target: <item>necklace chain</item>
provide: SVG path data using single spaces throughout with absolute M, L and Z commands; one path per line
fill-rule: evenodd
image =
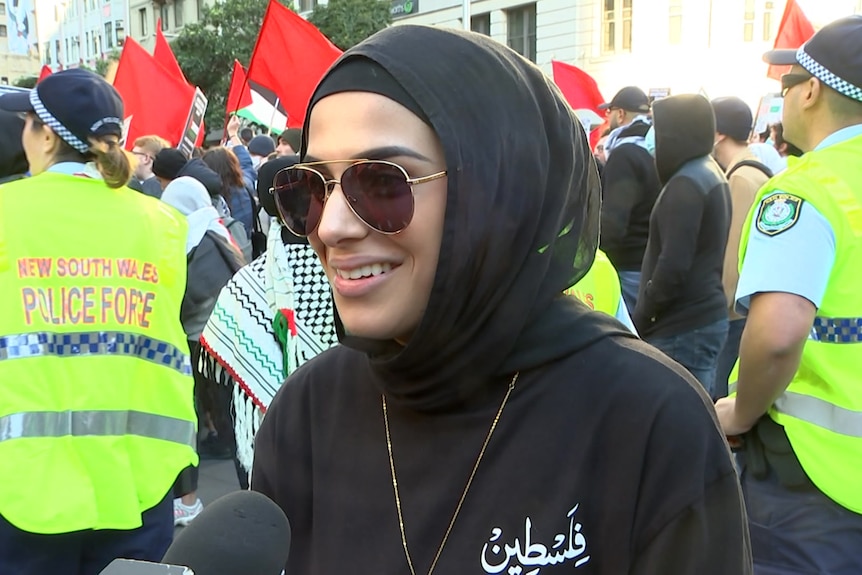
M 516 373 L 509 384 L 507 391 L 491 425 L 470 475 L 447 529 L 429 569 L 428 575 L 432 574 L 455 523 L 485 452 L 508 400 L 514 389 L 519 373 Z M 414 567 L 408 548 L 399 492 L 393 455 L 386 398 L 382 395 L 382 404 L 388 453 L 393 487 L 395 498 L 402 544 L 411 575 L 416 575 Z

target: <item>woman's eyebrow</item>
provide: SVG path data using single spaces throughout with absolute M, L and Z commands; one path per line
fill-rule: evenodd
M 419 152 L 403 146 L 384 146 L 366 150 L 355 154 L 351 159 L 376 159 L 381 160 L 396 157 L 408 157 L 427 162 L 431 162 L 431 160 Z M 303 163 L 321 162 L 326 161 L 307 154 L 303 159 Z

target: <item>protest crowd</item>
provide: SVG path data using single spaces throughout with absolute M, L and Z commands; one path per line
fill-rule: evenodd
M 555 63 L 555 82 L 516 52 L 480 34 L 423 26 L 389 27 L 343 53 L 300 16 L 271 1 L 250 66 L 235 63 L 222 134 L 212 142 L 203 121 L 207 98 L 186 81 L 163 36 L 153 56 L 129 40 L 112 83 L 83 68 L 53 72 L 31 89 L 0 92 L 0 575 L 130 575 L 157 564 L 190 567 L 196 574 L 475 573 L 539 574 L 862 575 L 862 56 L 862 15 L 836 19 L 789 48 L 764 54 L 781 83 L 782 116 L 765 123 L 741 97 L 681 94 L 654 99 L 633 85 L 605 100 L 592 83 L 559 79 L 587 74 Z M 264 123 L 243 114 L 259 84 L 278 92 L 276 74 L 256 59 L 261 45 L 292 25 L 302 27 L 309 55 L 290 85 L 292 98 L 276 99 Z M 201 459 L 233 460 L 237 493 L 212 503 L 198 496 Z M 156 74 L 176 96 L 144 111 L 130 104 L 137 85 Z

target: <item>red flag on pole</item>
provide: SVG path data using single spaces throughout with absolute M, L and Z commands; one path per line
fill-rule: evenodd
M 37 83 L 42 81 L 43 79 L 52 74 L 52 72 L 51 68 L 47 65 L 43 65 L 41 69 L 40 74 L 37 80 Z
M 131 149 L 135 138 L 146 135 L 158 135 L 177 145 L 182 137 L 184 128 L 194 99 L 195 89 L 173 73 L 167 70 L 136 42 L 130 38 L 126 38 L 114 81 L 114 85 L 124 101 L 126 130 L 125 147 Z
M 167 70 L 185 82 L 187 81 L 181 68 L 168 42 L 164 36 L 161 29 L 161 19 L 158 19 L 156 26 L 156 33 L 155 46 L 153 56 L 155 60 Z
M 571 107 L 575 110 L 591 110 L 600 116 L 604 116 L 604 112 L 598 108 L 605 101 L 594 78 L 584 71 L 572 65 L 552 60 L 552 68 L 554 81 Z M 600 138 L 601 129 L 594 129 L 589 135 L 591 146 L 594 148 Z
M 238 60 L 234 62 L 228 96 L 226 103 L 226 123 L 229 116 L 240 109 L 252 104 L 252 98 L 249 86 L 247 80 L 246 72 Z
M 287 128 L 301 127 L 304 121 L 306 108 L 315 87 L 324 74 L 341 53 L 315 26 L 275 0 L 270 0 L 250 62 L 247 74 L 247 78 L 274 91 L 287 114 Z
M 788 0 L 783 14 L 774 44 L 774 49 L 797 49 L 815 34 L 815 29 L 795 0 Z M 790 66 L 769 66 L 767 77 L 780 81 L 780 76 L 790 71 Z

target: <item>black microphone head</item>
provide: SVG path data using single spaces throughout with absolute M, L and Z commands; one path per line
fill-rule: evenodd
M 286 564 L 289 552 L 291 535 L 289 522 L 282 510 L 271 500 L 261 493 L 250 491 L 237 491 L 222 497 L 206 507 L 196 519 L 179 534 L 167 551 L 162 561 L 171 564 L 188 566 L 198 575 L 280 575 Z

